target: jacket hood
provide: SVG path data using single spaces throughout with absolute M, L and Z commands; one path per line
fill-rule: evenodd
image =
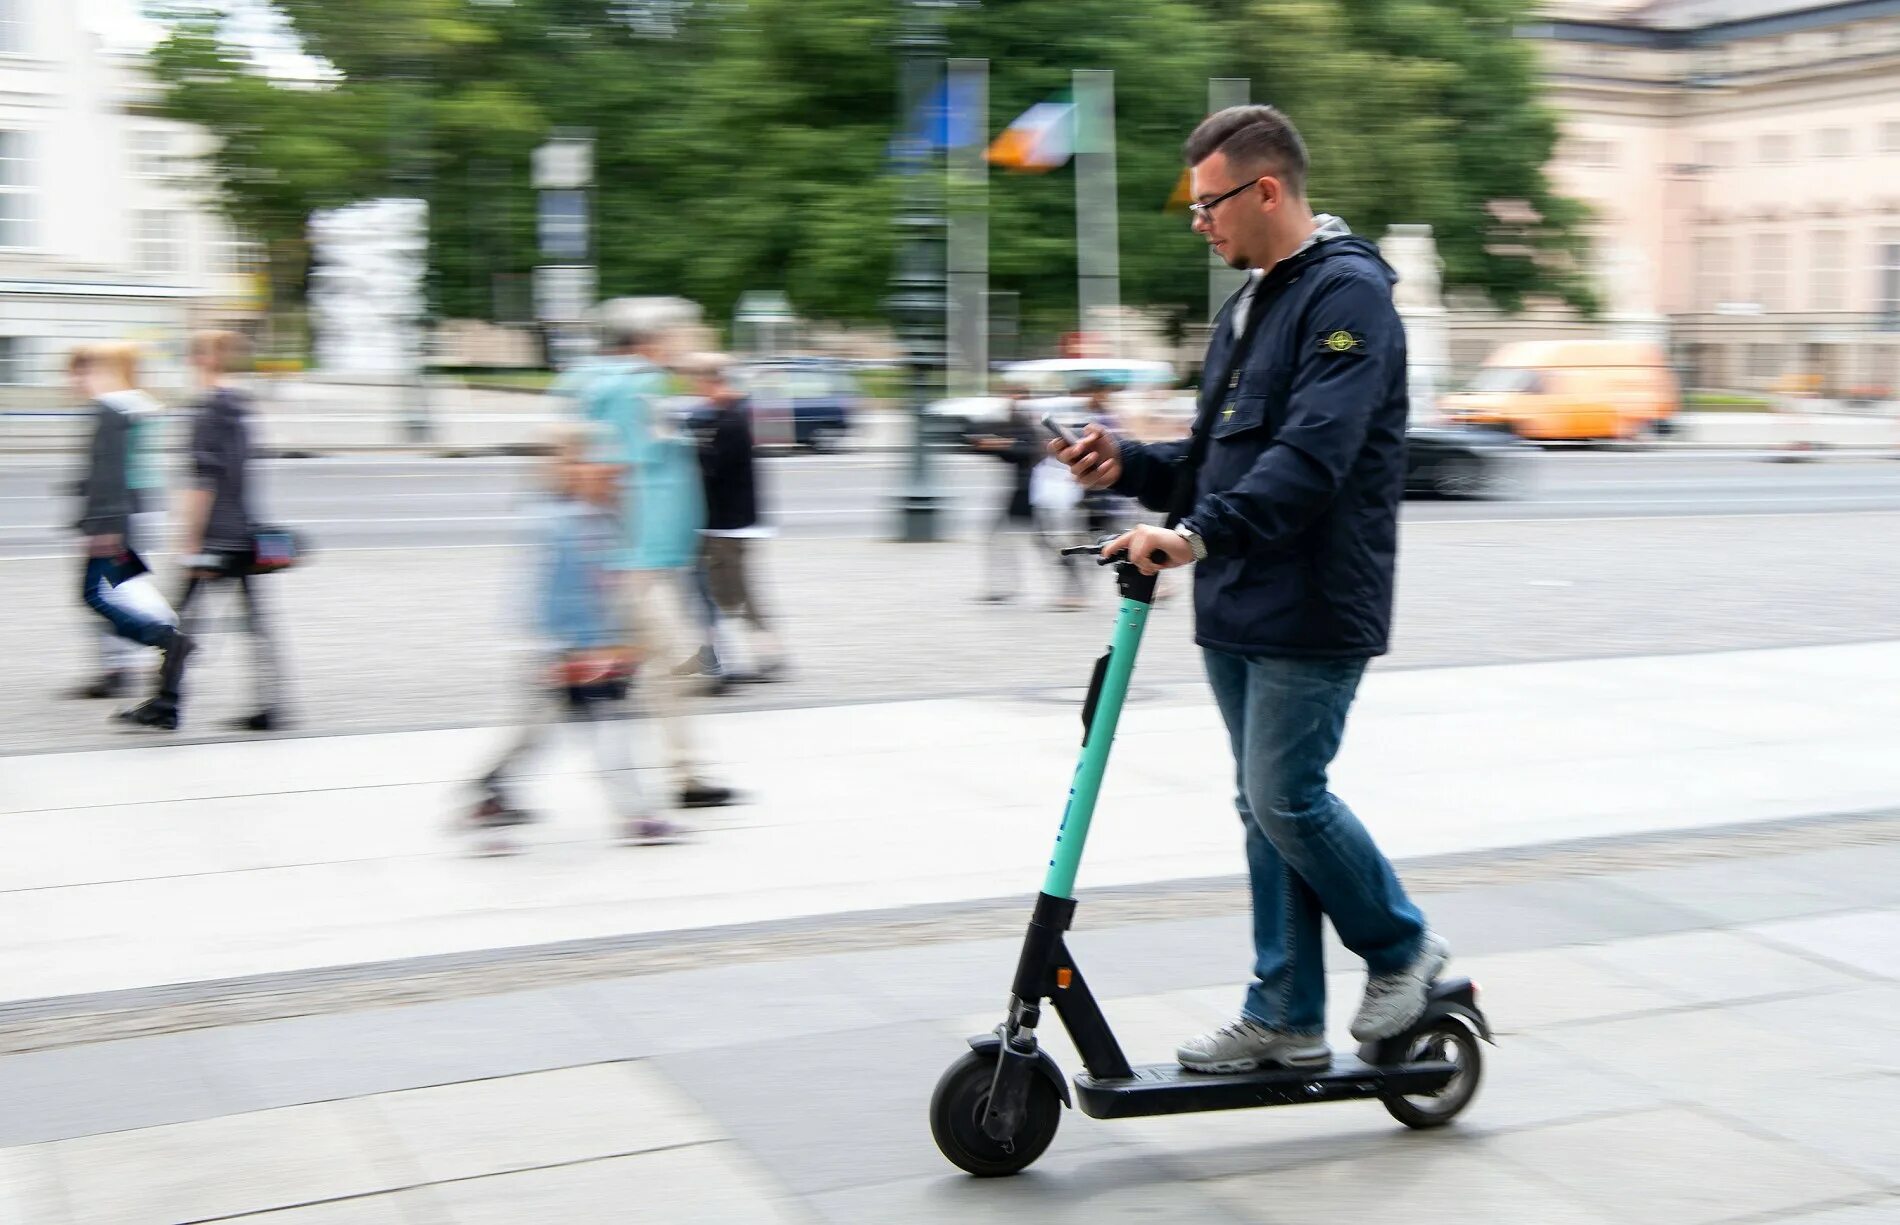
M 1346 258 L 1365 260 L 1378 269 L 1388 285 L 1396 283 L 1399 279 L 1397 272 L 1385 261 L 1376 244 L 1367 239 L 1350 233 L 1338 219 L 1322 216 L 1321 227 L 1305 247 L 1290 260 L 1302 266 L 1310 266 L 1324 260 Z M 1338 225 L 1337 231 L 1328 233 L 1328 225 Z
M 97 398 L 102 403 L 116 411 L 133 418 L 163 412 L 163 406 L 144 391 L 136 389 L 101 393 Z

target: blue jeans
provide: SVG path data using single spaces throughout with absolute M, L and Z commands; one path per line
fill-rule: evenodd
M 126 578 L 121 560 L 117 558 L 88 558 L 83 575 L 82 598 L 85 604 L 108 622 L 115 634 L 122 638 L 148 646 L 161 645 L 170 634 L 172 627 L 169 623 L 149 616 L 114 599 L 113 589 Z
M 1392 868 L 1351 810 L 1328 790 L 1328 769 L 1339 747 L 1349 709 L 1366 666 L 1366 660 L 1246 657 L 1205 649 L 1203 662 L 1230 736 L 1237 768 L 1237 807 L 1243 822 L 1252 893 L 1256 981 L 1249 986 L 1242 1014 L 1269 1028 L 1298 1035 L 1318 1035 L 1324 1031 L 1325 1003 L 1322 914 L 1330 919 L 1345 946 L 1364 959 L 1371 974 L 1397 973 L 1415 958 L 1425 927 L 1422 915 L 1407 897 Z

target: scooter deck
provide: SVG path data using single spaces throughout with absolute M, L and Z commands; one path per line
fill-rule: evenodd
M 1329 1068 L 1269 1068 L 1241 1073 L 1206 1073 L 1190 1071 L 1174 1063 L 1136 1066 L 1129 1078 L 1099 1079 L 1085 1073 L 1074 1077 L 1079 1108 L 1093 1118 L 1118 1118 L 1433 1093 L 1446 1087 L 1457 1069 L 1445 1061 L 1425 1061 L 1374 1067 L 1353 1056 L 1336 1055 Z

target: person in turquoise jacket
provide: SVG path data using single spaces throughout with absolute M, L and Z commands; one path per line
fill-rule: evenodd
M 580 417 L 608 431 L 611 457 L 622 466 L 621 543 L 608 565 L 621 574 L 622 603 L 629 630 L 647 653 L 649 686 L 682 809 L 731 804 L 733 791 L 706 780 L 691 722 L 689 681 L 672 666 L 695 652 L 689 585 L 705 515 L 695 440 L 669 407 L 673 389 L 668 361 L 685 330 L 698 321 L 698 307 L 678 298 L 624 298 L 602 306 L 602 356 L 570 371 L 555 384 L 554 391 L 569 398 Z

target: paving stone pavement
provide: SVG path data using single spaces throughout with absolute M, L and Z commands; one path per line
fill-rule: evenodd
M 1049 1153 L 1026 1174 L 1000 1182 L 966 1179 L 934 1152 L 924 1117 L 931 1086 L 967 1036 L 999 1016 L 1016 942 L 1003 937 L 833 951 L 821 942 L 768 959 L 100 1043 L 0 1058 L 0 1222 L 44 1225 L 169 1225 L 216 1220 L 292 1225 L 465 1225 L 494 1222 L 956 1222 L 997 1220 L 1303 1223 L 1381 1220 L 1601 1225 L 1891 1225 L 1900 1219 L 1900 1057 L 1891 1041 L 1900 983 L 1900 845 L 1838 847 L 1762 846 L 1756 854 L 1614 862 L 1552 881 L 1478 884 L 1425 897 L 1500 1033 L 1476 1102 L 1453 1128 L 1407 1133 L 1371 1103 L 1099 1123 L 1070 1112 Z M 1248 958 L 1242 913 L 1146 920 L 1116 909 L 1098 926 L 1084 894 L 1074 945 L 1130 1053 L 1163 1057 L 1181 1036 L 1229 1017 Z M 1349 958 L 1332 949 L 1332 1019 L 1341 1028 L 1360 983 Z M 1079 1066 L 1063 1034 L 1045 1031 L 1048 1048 L 1069 1072 Z

